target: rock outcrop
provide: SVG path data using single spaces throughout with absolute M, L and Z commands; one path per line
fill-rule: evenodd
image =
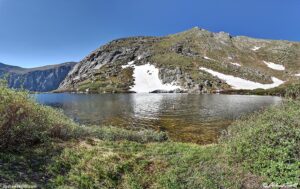
M 55 65 L 41 67 L 28 69 L 14 66 L 7 65 L 0 62 L 0 77 L 6 79 L 10 88 L 22 88 L 30 91 L 41 92 L 46 92 L 51 91 L 57 89 L 60 84 L 65 78 L 69 72 L 74 66 L 77 63 L 73 62 L 66 63 Z
M 149 37 L 136 37 L 132 38 L 127 38 L 115 40 L 108 44 L 103 46 L 96 50 L 86 57 L 72 69 L 65 80 L 60 84 L 60 89 L 65 90 L 63 89 L 79 90 L 84 91 L 88 88 L 82 86 L 87 83 L 94 84 L 99 83 L 99 88 L 95 88 L 101 90 L 101 85 L 103 89 L 106 88 L 101 91 L 113 92 L 115 90 L 120 91 L 128 91 L 130 85 L 132 85 L 132 76 L 128 75 L 129 69 L 126 71 L 122 71 L 121 65 L 124 65 L 131 61 L 136 60 L 141 64 L 145 63 L 147 58 L 151 55 L 151 47 L 155 42 L 159 41 L 159 38 Z

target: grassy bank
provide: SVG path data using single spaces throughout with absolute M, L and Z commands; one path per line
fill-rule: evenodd
M 32 100 L 26 92 L 19 92 L 8 89 L 1 84 L 0 89 L 0 133 L 1 137 L 0 150 L 0 184 L 12 184 L 21 183 L 32 184 L 48 188 L 187 188 L 261 188 L 264 182 L 269 183 L 273 182 L 279 184 L 295 183 L 299 182 L 300 150 L 300 102 L 287 100 L 280 106 L 270 108 L 266 111 L 257 113 L 234 123 L 222 137 L 218 144 L 203 146 L 187 143 L 171 142 L 165 133 L 148 130 L 134 131 L 111 127 L 79 126 L 60 112 L 51 108 L 39 105 Z

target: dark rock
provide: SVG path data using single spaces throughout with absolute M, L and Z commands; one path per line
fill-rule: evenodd
M 188 91 L 180 89 L 176 89 L 174 90 L 155 90 L 150 93 L 184 93 Z

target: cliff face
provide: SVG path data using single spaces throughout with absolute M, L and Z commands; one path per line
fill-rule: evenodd
M 90 89 L 89 85 L 93 85 L 92 90 L 100 92 L 128 92 L 129 88 L 133 85 L 132 68 L 122 69 L 122 65 L 124 65 L 131 61 L 140 59 L 140 64 L 146 63 L 147 58 L 151 56 L 151 48 L 153 44 L 160 40 L 159 38 L 149 37 L 133 37 L 135 38 L 130 38 L 115 40 L 108 44 L 103 46 L 96 50 L 86 57 L 72 69 L 64 81 L 60 85 L 59 89 L 64 90 L 70 90 L 83 91 Z
M 142 79 L 137 77 L 140 66 L 149 64 L 154 66 L 159 70 L 158 76 L 163 84 L 175 84 L 183 90 L 190 92 L 209 92 L 213 90 L 236 89 L 244 87 L 245 89 L 273 87 L 287 81 L 292 81 L 298 79 L 300 74 L 300 43 L 284 41 L 266 40 L 250 38 L 241 36 L 233 37 L 224 32 L 214 33 L 198 28 L 194 28 L 187 31 L 164 37 L 138 37 L 126 38 L 113 41 L 97 49 L 85 58 L 72 69 L 64 81 L 60 85 L 59 90 L 80 91 L 86 91 L 98 93 L 107 92 L 127 92 L 136 87 L 136 81 Z M 151 75 L 150 71 L 145 73 Z M 247 88 L 248 83 L 250 87 Z
M 46 92 L 51 91 L 57 89 L 60 84 L 65 78 L 69 72 L 74 66 L 77 63 L 73 62 L 66 63 L 55 65 L 41 67 L 28 69 L 14 66 L 7 65 L 0 63 L 0 77 L 7 79 L 10 88 L 22 88 L 26 89 L 30 91 L 41 92 Z

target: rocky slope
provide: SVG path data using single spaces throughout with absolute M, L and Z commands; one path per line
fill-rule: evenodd
M 276 86 L 288 81 L 298 80 L 300 71 L 300 43 L 295 42 L 268 40 L 257 39 L 241 36 L 233 37 L 224 32 L 214 33 L 198 28 L 194 28 L 187 31 L 164 37 L 134 37 L 115 40 L 95 50 L 74 67 L 59 87 L 59 91 L 85 91 L 97 93 L 110 92 L 129 92 L 137 88 L 136 84 L 151 82 L 148 78 L 140 78 L 147 74 L 153 76 L 155 72 L 148 70 L 141 70 L 141 66 L 149 65 L 158 69 L 158 74 L 161 84 L 156 86 L 170 85 L 177 86 L 179 91 L 197 92 L 198 93 L 216 91 L 214 90 L 269 88 Z M 155 91 L 163 91 L 160 87 Z
M 46 92 L 51 91 L 57 89 L 60 84 L 65 78 L 69 72 L 74 66 L 77 63 L 73 62 L 66 63 L 55 65 L 41 67 L 35 68 L 30 68 L 30 69 L 13 66 L 7 65 L 0 62 L 0 78 L 6 78 L 8 82 L 9 88 L 22 88 L 26 89 L 30 91 L 41 92 Z

